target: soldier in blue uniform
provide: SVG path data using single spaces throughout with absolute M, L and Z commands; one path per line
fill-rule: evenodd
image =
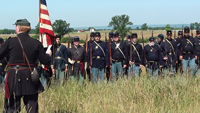
M 164 39 L 164 35 L 163 34 L 159 34 L 155 42 L 155 44 L 157 44 L 160 48 L 160 45 Z
M 178 48 L 177 46 L 178 52 L 177 50 L 178 54 L 177 52 L 178 56 L 180 54 L 179 60 L 180 59 L 182 61 L 183 73 L 183 74 L 187 74 L 187 68 L 189 67 L 190 72 L 190 76 L 194 76 L 195 72 L 195 59 L 197 59 L 197 56 L 195 54 L 195 49 L 194 38 L 190 36 L 189 35 L 190 30 L 189 27 L 186 26 L 184 29 L 184 35 L 181 40 L 176 40 L 178 41 L 177 44 Z
M 163 66 L 164 70 L 163 71 L 163 75 L 166 76 L 168 72 L 169 69 L 170 75 L 175 74 L 176 60 L 176 42 L 173 38 L 172 40 L 172 31 L 170 30 L 168 30 L 166 34 L 167 35 L 167 39 L 166 39 L 162 42 L 160 46 L 161 50 L 162 57 L 163 61 Z
M 195 60 L 196 66 L 196 75 L 200 75 L 200 29 L 197 29 L 196 32 L 196 37 L 194 38 L 195 44 L 195 53 L 197 56 L 197 60 Z
M 5 72 L 4 68 L 6 67 L 7 63 L 7 58 L 5 57 L 1 60 L 0 61 L 0 84 L 2 84 L 4 90 L 4 82 Z M 1 47 L 4 42 L 4 41 L 1 37 L 0 40 L 0 49 Z
M 126 58 L 126 44 L 124 42 L 120 41 L 119 34 L 118 32 L 115 32 L 114 37 L 114 42 L 111 43 L 111 47 L 112 63 L 112 79 L 115 80 L 118 78 L 122 78 L 123 76 L 123 68 L 127 67 L 126 66 L 124 63 L 124 62 Z M 115 75 L 118 74 L 118 77 Z
M 126 56 L 127 54 L 126 65 L 127 63 L 129 67 L 128 72 L 128 76 L 132 78 L 134 76 L 139 77 L 140 75 L 140 69 L 142 68 L 143 56 L 143 52 L 142 45 L 137 42 L 137 33 L 133 33 L 131 37 L 131 39 L 130 44 L 126 47 L 127 51 L 127 52 Z M 131 54 L 132 52 L 132 56 Z
M 73 43 L 72 47 L 68 49 L 68 54 L 69 58 L 68 56 L 69 68 L 68 73 L 69 73 L 71 80 L 77 79 L 80 82 L 78 83 L 83 83 L 83 80 L 85 76 L 84 67 L 85 60 L 86 54 L 85 48 L 79 44 L 80 39 L 78 38 L 80 37 L 77 36 L 73 37 Z
M 182 65 L 180 58 L 179 60 L 180 53 L 179 51 L 178 53 L 179 49 L 176 49 L 177 52 L 175 53 L 177 54 L 176 57 L 177 61 L 176 64 L 176 71 L 177 73 L 179 69 L 180 73 L 182 69 L 181 68 L 181 63 Z M 180 43 L 183 35 L 182 31 L 178 31 L 178 37 L 176 39 L 176 44 L 177 46 L 179 42 Z
M 55 44 L 54 48 L 55 56 L 55 71 L 53 65 L 54 65 L 53 62 L 53 54 L 51 58 L 51 63 L 52 73 L 56 75 L 55 78 L 55 79 L 57 82 L 58 84 L 58 80 L 62 85 L 64 81 L 64 74 L 65 76 L 64 71 L 66 74 L 68 67 L 68 57 L 67 50 L 66 46 L 65 46 L 60 43 L 61 37 L 60 35 L 56 35 L 55 38 Z M 52 53 L 53 51 L 53 46 L 51 49 Z
M 106 47 L 106 43 L 100 40 L 101 36 L 99 32 L 96 32 L 95 35 L 95 39 L 92 43 L 92 50 L 89 49 L 91 48 L 89 47 L 88 46 L 89 51 L 88 49 L 88 61 L 89 67 L 92 71 L 92 79 L 93 83 L 97 83 L 97 79 L 101 80 L 99 81 L 104 81 L 104 73 L 105 67 L 108 67 L 109 66 L 108 55 L 108 51 Z M 93 51 L 92 52 L 92 57 L 90 58 L 90 51 Z M 90 64 L 90 60 L 91 58 L 92 60 L 92 65 Z
M 159 46 L 155 44 L 154 37 L 150 37 L 149 40 L 149 44 L 147 44 L 144 48 L 146 58 L 145 56 L 144 60 L 144 64 L 147 68 L 147 70 L 149 74 L 149 76 L 158 77 L 158 74 L 159 66 L 162 66 L 162 61 L 160 48 Z

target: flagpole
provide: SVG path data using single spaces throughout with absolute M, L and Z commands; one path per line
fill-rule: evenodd
M 39 0 L 39 23 L 40 21 L 41 9 L 41 0 Z

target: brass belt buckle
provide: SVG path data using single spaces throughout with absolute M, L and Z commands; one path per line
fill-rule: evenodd
M 0 66 L 2 66 L 2 63 L 0 63 Z
M 58 56 L 57 59 L 61 59 L 62 58 Z
M 169 55 L 173 54 L 171 53 L 170 51 Z
M 80 61 L 77 61 L 77 63 L 80 63 Z
M 188 52 L 189 55 L 191 52 Z
M 100 59 L 100 56 L 97 56 L 97 59 Z

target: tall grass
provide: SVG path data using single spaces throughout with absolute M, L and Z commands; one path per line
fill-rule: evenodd
M 106 81 L 103 83 L 94 84 L 87 82 L 83 85 L 76 82 L 69 82 L 62 86 L 52 86 L 43 93 L 39 95 L 39 111 L 42 113 L 52 113 L 57 112 L 62 113 L 69 112 L 76 113 L 74 112 L 89 113 L 118 113 L 149 112 L 162 112 L 160 113 L 167 112 L 200 112 L 200 106 L 199 104 L 200 100 L 200 77 L 193 77 L 195 78 L 187 77 L 182 77 L 178 76 L 174 77 L 158 78 L 159 79 L 150 78 L 146 76 L 141 76 L 143 77 L 132 79 L 121 79 L 115 82 L 111 82 L 107 83 Z M 1 97 L 0 102 L 3 103 L 3 94 L 0 94 Z M 3 104 L 0 104 L 0 109 L 3 110 Z M 25 113 L 25 110 L 21 111 Z

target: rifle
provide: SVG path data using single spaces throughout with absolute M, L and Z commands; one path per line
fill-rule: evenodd
M 71 40 L 69 39 L 71 39 L 69 33 L 68 35 L 68 48 L 70 48 L 70 44 Z
M 90 41 L 90 67 L 92 68 L 92 41 Z M 90 71 L 90 80 L 92 80 L 92 70 L 91 68 Z
M 152 38 L 153 36 L 153 29 L 152 31 Z
M 55 78 L 56 78 L 56 74 L 55 65 L 55 38 L 52 42 L 53 48 L 53 66 Z
M 86 36 L 86 46 L 85 51 L 86 49 L 86 55 L 88 51 L 88 33 Z
M 110 67 L 112 64 L 112 60 L 111 47 L 111 39 L 109 37 L 109 45 L 108 43 L 109 49 L 109 62 L 110 66 L 109 64 L 109 69 L 110 73 L 109 71 L 110 77 L 109 77 L 112 81 L 112 74 L 111 67 Z M 106 45 L 107 43 L 107 35 L 105 33 Z
M 132 41 L 130 39 L 130 60 L 128 60 L 132 62 L 132 60 L 133 60 L 132 57 Z M 131 66 L 131 75 L 133 72 L 132 67 L 132 63 L 131 64 L 130 68 Z
M 174 28 L 174 39 L 176 39 L 176 25 Z
M 193 38 L 193 30 L 191 28 L 191 35 Z
M 87 56 L 88 43 L 88 34 L 86 34 L 86 49 L 85 47 L 86 54 Z M 84 77 L 83 83 L 84 83 L 86 78 L 86 74 L 85 72 Z M 87 62 L 84 60 L 85 61 L 84 64 L 85 68 L 87 66 Z
M 147 63 L 145 51 L 144 46 L 144 42 L 143 31 L 142 32 L 142 37 L 143 49 L 143 55 L 144 53 L 143 57 L 144 55 L 145 65 Z
M 184 34 L 181 38 L 181 55 L 183 58 L 183 38 Z M 183 70 L 183 66 L 181 62 L 181 70 L 180 68 L 181 72 Z M 182 34 L 183 32 L 183 24 L 182 26 Z

